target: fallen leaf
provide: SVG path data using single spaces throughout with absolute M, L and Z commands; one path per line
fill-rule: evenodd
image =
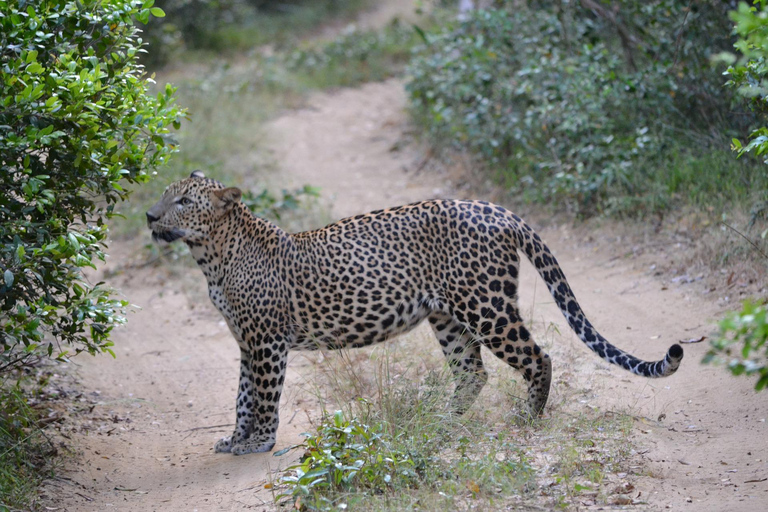
M 681 459 L 678 459 L 678 462 L 683 465 L 690 465 L 690 463 Z
M 466 485 L 469 490 L 475 494 L 479 493 L 480 491 L 479 485 L 473 481 L 469 480 L 470 481 L 467 481 Z
M 687 339 L 685 340 L 680 340 L 679 343 L 686 344 L 699 343 L 703 341 L 708 338 L 705 336 L 699 336 L 701 337 Z
M 768 480 L 768 478 L 761 478 L 759 479 L 754 479 L 745 481 L 745 483 L 759 483 Z
M 273 484 L 271 483 L 266 483 L 264 486 L 265 489 L 271 489 L 273 488 Z
M 113 488 L 115 489 L 113 490 L 119 491 L 132 492 L 137 491 L 137 488 L 125 488 L 123 487 L 117 486 Z

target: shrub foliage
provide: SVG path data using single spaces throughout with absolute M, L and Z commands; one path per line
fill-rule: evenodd
M 734 89 L 746 99 L 751 109 L 759 118 L 761 123 L 750 135 L 750 141 L 745 145 L 735 138 L 732 147 L 741 156 L 751 153 L 761 157 L 768 164 L 768 129 L 765 125 L 768 112 L 768 90 L 765 80 L 768 75 L 768 16 L 766 0 L 755 0 L 751 6 L 743 2 L 739 3 L 738 8 L 728 14 L 735 24 L 735 33 L 739 36 L 735 46 L 740 55 L 725 53 L 718 58 L 731 63 L 725 74 L 730 78 L 725 84 Z M 704 363 L 725 362 L 734 375 L 757 376 L 755 391 L 764 390 L 768 384 L 768 310 L 765 303 L 745 301 L 740 311 L 730 312 L 720 323 L 720 335 L 711 342 L 711 347 L 704 359 Z M 768 205 L 762 204 L 753 209 L 753 217 L 749 224 L 754 224 L 759 213 L 765 213 Z M 761 234 L 764 240 L 768 235 L 768 229 Z
M 754 387 L 756 391 L 762 390 L 768 386 L 768 309 L 765 304 L 759 304 L 748 301 L 743 304 L 741 311 L 736 311 L 729 314 L 720 322 L 720 335 L 711 342 L 711 347 L 704 359 L 703 363 L 720 362 L 725 362 L 733 375 L 745 375 L 758 377 Z
M 726 72 L 730 78 L 725 85 L 736 89 L 738 93 L 747 99 L 751 108 L 760 118 L 762 124 L 751 133 L 749 143 L 745 146 L 738 139 L 733 139 L 733 146 L 740 156 L 750 152 L 763 157 L 768 164 L 768 127 L 765 126 L 768 112 L 768 88 L 765 83 L 768 72 L 768 15 L 766 8 L 768 0 L 755 0 L 752 6 L 744 2 L 740 2 L 737 9 L 729 13 L 735 24 L 734 30 L 739 37 L 735 45 L 740 55 L 738 61 L 736 56 L 730 53 L 721 54 L 721 58 L 731 63 Z
M 746 108 L 734 113 L 732 91 L 723 89 L 722 71 L 710 67 L 711 56 L 732 47 L 732 24 L 727 15 L 728 3 L 713 1 L 654 0 L 647 2 L 582 0 L 578 2 L 498 2 L 498 10 L 476 12 L 463 21 L 450 22 L 442 31 L 429 37 L 411 65 L 409 89 L 414 111 L 434 140 L 478 156 L 481 161 L 500 172 L 519 191 L 534 191 L 536 199 L 566 201 L 575 211 L 588 214 L 611 206 L 612 196 L 639 196 L 660 185 L 668 195 L 679 187 L 675 172 L 667 169 L 676 158 L 700 159 L 720 148 L 727 148 L 731 138 L 747 133 L 756 119 Z
M 150 0 L 54 0 L 42 2 L 0 0 L 0 102 L 0 273 L 0 371 L 20 364 L 42 344 L 48 355 L 63 358 L 70 350 L 94 352 L 109 351 L 108 335 L 128 303 L 114 299 L 101 283 L 92 284 L 82 275 L 82 267 L 92 267 L 94 260 L 103 260 L 108 219 L 115 215 L 114 204 L 128 196 L 126 185 L 149 180 L 152 169 L 164 163 L 174 149 L 168 130 L 178 125 L 182 113 L 175 105 L 171 86 L 153 96 L 148 94 L 149 82 L 137 60 L 141 48 L 133 18 L 146 22 L 152 14 L 163 15 Z

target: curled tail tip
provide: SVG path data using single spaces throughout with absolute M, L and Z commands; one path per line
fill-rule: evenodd
M 669 349 L 667 354 L 668 358 L 678 361 L 682 360 L 684 354 L 683 349 L 679 344 L 673 344 Z
M 660 375 L 662 377 L 671 375 L 677 371 L 684 354 L 683 348 L 678 344 L 674 344 L 669 349 L 665 358 L 662 371 Z

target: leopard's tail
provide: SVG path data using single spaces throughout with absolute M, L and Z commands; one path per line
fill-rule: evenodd
M 683 348 L 678 344 L 671 345 L 664 359 L 654 362 L 644 361 L 612 345 L 595 329 L 582 310 L 556 259 L 544 242 L 524 221 L 515 216 L 519 226 L 515 231 L 517 245 L 526 255 L 546 283 L 551 294 L 570 326 L 580 339 L 595 353 L 608 362 L 619 366 L 635 374 L 648 377 L 666 377 L 676 372 L 683 357 Z

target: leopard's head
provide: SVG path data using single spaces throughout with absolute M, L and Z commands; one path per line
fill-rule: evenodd
M 175 182 L 167 187 L 161 199 L 146 213 L 148 225 L 155 241 L 172 242 L 179 239 L 191 243 L 203 243 L 222 217 L 228 213 L 241 199 L 241 190 L 234 187 L 226 187 L 218 181 L 205 177 L 201 171 L 193 171 L 189 178 Z

